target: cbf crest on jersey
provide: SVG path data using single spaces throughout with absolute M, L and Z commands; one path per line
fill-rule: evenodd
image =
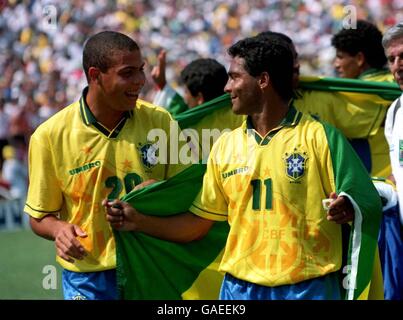
M 285 153 L 284 159 L 285 161 L 286 169 L 286 175 L 294 181 L 296 181 L 303 177 L 305 173 L 308 157 L 306 152 L 299 151 L 296 147 L 293 152 Z
M 146 168 L 150 169 L 155 166 L 158 162 L 158 148 L 157 144 L 148 143 L 142 144 L 139 143 L 139 147 L 138 148 L 140 152 L 142 161 L 142 163 Z

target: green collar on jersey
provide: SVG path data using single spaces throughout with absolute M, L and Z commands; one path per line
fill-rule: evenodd
M 91 111 L 86 101 L 86 97 L 88 92 L 88 86 L 83 91 L 81 97 L 79 101 L 80 107 L 80 113 L 83 121 L 87 126 L 92 125 L 96 128 L 103 134 L 109 138 L 116 138 L 122 129 L 127 119 L 133 117 L 133 111 L 127 111 L 123 113 L 123 117 L 115 128 L 111 131 L 104 126 L 99 122 L 97 120 Z
M 290 103 L 289 109 L 286 115 L 282 120 L 278 126 L 271 130 L 263 138 L 254 128 L 250 116 L 247 116 L 245 133 L 249 133 L 254 135 L 256 142 L 260 145 L 267 145 L 277 132 L 279 132 L 283 127 L 288 126 L 293 126 L 297 125 L 300 120 L 302 116 L 302 113 L 296 110 L 296 109 L 292 103 Z

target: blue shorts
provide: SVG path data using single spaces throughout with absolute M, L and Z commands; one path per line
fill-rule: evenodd
M 284 285 L 273 287 L 264 286 L 255 284 L 242 280 L 238 279 L 227 273 L 226 274 L 223 281 L 220 293 L 220 300 L 340 300 L 341 298 L 339 277 L 337 272 L 333 272 L 333 273 L 320 277 L 289 285 Z
M 116 279 L 116 270 L 114 269 L 96 272 L 74 272 L 63 269 L 62 276 L 63 294 L 65 300 L 116 300 L 118 297 Z

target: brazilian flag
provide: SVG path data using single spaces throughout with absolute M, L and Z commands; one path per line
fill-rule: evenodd
M 353 79 L 323 78 L 317 77 L 302 77 L 295 101 L 296 108 L 336 127 L 347 137 L 371 176 L 382 177 L 388 177 L 391 173 L 391 169 L 389 157 L 389 147 L 385 138 L 383 125 L 387 110 L 392 101 L 398 97 L 400 91 L 396 83 L 370 81 L 378 78 L 368 76 L 365 81 Z
M 162 299 L 166 300 L 189 299 L 217 299 L 222 276 L 218 271 L 218 264 L 224 248 L 229 227 L 226 222 L 215 223 L 204 239 L 184 244 L 179 244 L 154 238 L 141 233 L 127 232 L 115 232 L 117 247 L 117 274 L 119 291 L 121 299 Z M 204 164 L 196 164 L 186 169 L 170 179 L 156 183 L 145 188 L 128 194 L 122 200 L 127 201 L 144 214 L 167 216 L 187 211 L 200 189 L 205 168 Z

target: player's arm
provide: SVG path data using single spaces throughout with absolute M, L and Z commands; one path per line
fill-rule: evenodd
M 107 219 L 113 228 L 120 231 L 131 231 L 140 232 L 162 239 L 175 242 L 184 243 L 203 238 L 213 225 L 214 221 L 202 218 L 189 212 L 167 217 L 161 217 L 145 215 L 139 212 L 127 203 L 119 200 L 109 201 L 106 198 L 102 203 L 106 209 Z
M 30 224 L 33 231 L 38 235 L 46 239 L 55 241 L 57 255 L 69 262 L 74 262 L 73 258 L 82 260 L 86 253 L 84 248 L 76 237 L 86 237 L 87 235 L 79 226 L 63 221 L 52 215 L 47 215 L 41 219 L 30 217 Z
M 154 82 L 158 88 L 159 90 L 163 90 L 166 84 L 166 50 L 161 50 L 159 54 L 158 55 L 158 64 L 153 68 L 151 72 L 151 76 Z
M 184 100 L 166 81 L 166 50 L 161 50 L 158 56 L 158 64 L 154 66 L 151 72 L 151 76 L 158 90 L 153 100 L 153 104 L 164 107 L 174 116 L 187 110 L 188 110 L 188 107 Z

